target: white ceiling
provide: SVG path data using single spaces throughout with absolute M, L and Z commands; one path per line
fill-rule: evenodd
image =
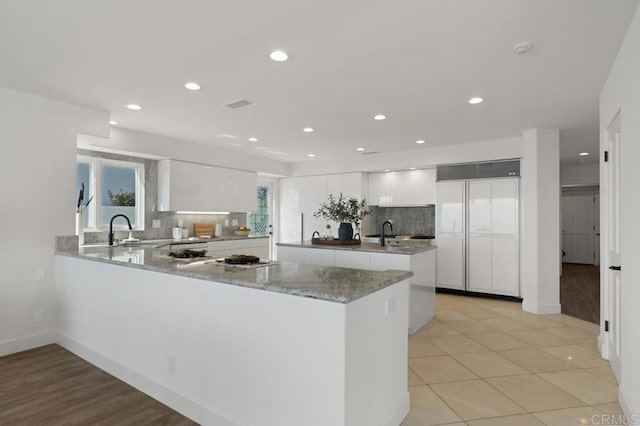
M 320 158 L 356 156 L 355 147 L 384 152 L 416 149 L 415 139 L 427 139 L 429 146 L 519 136 L 524 129 L 538 127 L 563 129 L 562 161 L 574 161 L 578 151 L 597 148 L 598 96 L 639 0 L 429 0 L 397 1 L 359 0 L 181 1 L 135 0 L 13 0 L 0 2 L 0 85 L 110 111 L 122 127 L 238 150 L 290 162 L 309 161 L 308 152 Z M 268 52 L 279 47 L 290 53 L 290 60 L 279 64 L 268 59 Z M 530 54 L 517 56 L 511 47 L 522 40 L 535 44 Z M 257 105 L 233 111 L 221 105 L 244 98 Z M 200 92 L 185 91 L 183 83 L 192 80 L 204 85 Z M 486 97 L 486 103 L 472 107 L 465 101 L 475 95 Z M 130 102 L 144 106 L 140 113 L 125 109 Z M 389 118 L 379 123 L 371 117 L 382 112 Z M 301 132 L 307 125 L 317 129 L 313 134 Z M 237 139 L 215 137 L 221 134 L 235 135 Z M 260 142 L 246 141 L 254 135 Z

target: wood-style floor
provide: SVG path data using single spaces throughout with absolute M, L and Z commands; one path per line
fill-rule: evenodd
M 194 425 L 195 423 L 159 402 L 92 365 L 57 345 L 50 345 L 43 347 L 7 356 L 0 358 L 0 425 L 176 425 Z
M 562 313 L 571 316 L 594 323 L 599 324 L 600 316 L 600 287 L 599 266 L 575 264 L 564 263 L 562 269 L 562 274 L 560 282 L 560 300 Z

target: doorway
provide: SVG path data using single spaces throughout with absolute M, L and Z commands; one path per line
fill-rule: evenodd
M 598 265 L 600 256 L 599 249 L 599 187 L 588 186 L 584 187 L 578 186 L 576 187 L 566 187 L 562 189 L 562 239 L 563 263 L 570 263 L 588 265 Z

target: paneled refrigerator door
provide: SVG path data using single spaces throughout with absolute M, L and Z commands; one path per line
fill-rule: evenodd
M 443 181 L 436 184 L 437 199 L 436 206 L 436 239 L 438 248 L 437 253 L 437 287 L 465 290 L 465 284 L 465 181 Z
M 467 189 L 468 201 L 467 277 L 467 290 L 477 292 L 514 296 L 519 296 L 519 179 L 501 178 L 503 179 L 469 180 Z

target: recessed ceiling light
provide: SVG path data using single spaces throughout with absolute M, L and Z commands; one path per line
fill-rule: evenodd
M 587 152 L 583 152 L 579 153 L 579 156 L 587 156 L 590 154 Z
M 316 157 L 314 156 L 316 155 L 311 153 L 306 156 L 311 158 L 314 157 Z
M 360 151 L 365 151 L 365 148 L 363 147 L 359 147 L 355 150 Z
M 289 55 L 285 52 L 281 50 L 274 50 L 269 55 L 271 59 L 278 62 L 282 62 L 287 60 Z
M 384 172 L 390 172 L 390 169 L 385 169 Z
M 188 82 L 186 83 L 185 83 L 184 87 L 189 90 L 196 91 L 201 89 L 201 87 L 198 83 L 192 82 Z
M 512 48 L 514 52 L 515 53 L 519 55 L 524 54 L 530 51 L 533 46 L 530 42 L 522 42 L 513 46 L 513 48 Z
M 109 122 L 110 125 L 117 125 L 118 123 L 117 121 L 111 120 Z
M 138 111 L 142 109 L 143 108 L 139 105 L 135 104 L 129 104 L 128 103 L 127 108 L 131 110 Z
M 425 140 L 418 140 L 414 143 L 419 144 L 424 144 L 425 142 Z
M 378 114 L 374 116 L 374 119 L 379 121 L 387 119 L 386 118 L 386 116 L 382 114 Z
M 254 137 L 251 137 L 247 139 L 252 142 L 257 142 L 258 140 L 258 139 Z
M 411 167 L 410 170 L 414 170 L 417 168 L 415 167 Z
M 479 104 L 485 101 L 484 100 L 484 99 L 480 97 L 473 97 L 468 100 L 468 103 L 473 105 L 475 104 Z
M 304 132 L 309 133 L 314 132 L 314 129 L 310 127 L 305 127 L 303 130 Z

